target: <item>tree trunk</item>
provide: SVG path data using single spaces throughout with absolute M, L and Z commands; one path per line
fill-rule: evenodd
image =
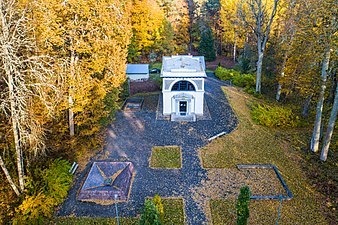
M 5 61 L 5 69 L 8 80 L 8 84 L 9 94 L 11 113 L 12 129 L 14 138 L 14 142 L 16 154 L 17 163 L 18 175 L 19 183 L 21 191 L 24 191 L 24 175 L 23 160 L 22 147 L 20 143 L 20 136 L 19 132 L 20 132 L 18 125 L 18 117 L 19 117 L 15 104 L 15 95 L 14 82 L 13 77 L 11 73 L 11 69 L 9 65 Z M 9 51 L 6 49 L 3 50 L 5 54 Z
M 4 57 L 3 64 L 4 68 L 3 68 L 5 72 L 7 77 L 10 107 L 11 111 L 12 129 L 14 138 L 14 142 L 16 153 L 17 161 L 18 177 L 21 191 L 25 190 L 24 189 L 24 178 L 23 159 L 22 150 L 20 144 L 20 140 L 18 122 L 19 117 L 16 105 L 15 96 L 15 92 L 13 74 L 14 70 L 15 70 L 11 64 L 11 59 L 9 47 L 12 47 L 5 44 L 3 44 L 2 49 Z M 7 23 L 5 16 L 3 12 L 3 1 L 0 1 L 1 11 L 1 22 L 3 37 L 5 42 L 10 40 L 9 26 Z
M 320 134 L 320 140 L 322 140 L 325 127 L 325 124 L 328 116 L 331 103 L 334 101 L 335 93 L 335 78 L 333 74 L 332 79 L 332 80 L 328 98 L 326 104 L 326 106 L 324 108 L 325 110 L 321 125 Z
M 332 109 L 329 121 L 328 126 L 325 137 L 324 142 L 321 153 L 321 157 L 319 158 L 323 161 L 326 161 L 330 144 L 330 143 L 334 128 L 337 115 L 338 107 L 338 86 L 337 84 L 336 91 L 336 92 Z
M 279 81 L 278 84 L 276 96 L 276 101 L 280 101 L 281 91 L 282 87 Z M 284 75 L 283 71 L 281 74 L 281 77 L 285 76 Z
M 71 138 L 73 135 L 74 137 L 75 132 L 74 125 L 74 116 L 73 107 L 74 103 L 73 98 L 73 87 L 75 76 L 75 70 L 76 58 L 74 49 L 71 50 L 70 69 L 70 75 L 69 90 L 69 94 L 68 98 L 69 104 L 69 116 L 69 129 Z M 72 49 L 73 48 L 74 48 L 73 44 L 73 40 L 71 40 Z
M 312 92 L 307 98 L 304 105 L 303 109 L 302 114 L 303 117 L 307 117 L 309 113 L 311 102 L 311 100 L 313 96 Z
M 280 78 L 284 77 L 285 73 L 284 72 L 285 67 L 288 55 L 289 54 L 285 54 L 284 57 L 282 66 L 281 71 Z M 282 86 L 281 85 L 279 81 L 278 84 L 276 96 L 276 101 L 280 101 L 281 93 Z
M 69 96 L 69 111 L 68 109 L 69 117 L 69 126 L 70 136 L 74 136 L 75 132 L 74 125 L 74 115 L 72 107 L 73 107 L 73 99 L 70 93 Z
M 261 83 L 262 67 L 263 59 L 264 55 L 263 51 L 262 51 L 259 46 L 259 52 L 257 64 L 256 79 L 256 91 L 257 93 L 261 93 Z
M 237 34 L 238 33 L 234 32 L 234 41 L 233 54 L 233 58 L 234 62 L 236 62 L 236 58 L 237 44 L 237 37 L 236 39 Z
M 10 185 L 18 197 L 21 194 L 19 190 L 16 186 L 11 177 L 2 159 L 2 158 L 0 154 L 0 165 Z
M 330 48 L 328 47 L 325 52 L 323 62 L 321 76 L 321 84 L 320 89 L 319 98 L 316 109 L 316 118 L 313 131 L 310 148 L 312 152 L 318 152 L 320 135 L 320 129 L 321 125 L 322 113 L 324 99 L 325 89 L 326 89 L 327 71 L 329 66 L 330 56 Z

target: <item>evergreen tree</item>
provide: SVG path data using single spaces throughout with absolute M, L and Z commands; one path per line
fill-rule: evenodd
M 202 33 L 201 38 L 200 44 L 198 49 L 198 53 L 203 56 L 205 57 L 206 61 L 214 61 L 216 58 L 215 50 L 214 45 L 214 40 L 212 32 L 209 26 L 207 29 Z
M 249 210 L 250 194 L 250 190 L 248 186 L 245 186 L 240 189 L 240 193 L 238 197 L 236 208 L 237 208 L 237 225 L 245 225 L 248 223 L 249 215 Z

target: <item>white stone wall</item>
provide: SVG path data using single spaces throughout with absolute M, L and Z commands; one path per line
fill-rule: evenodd
M 131 79 L 129 80 L 148 80 L 149 78 L 149 74 L 126 74 L 127 77 Z
M 170 115 L 179 111 L 179 107 L 178 102 L 174 97 L 174 96 L 182 94 L 186 94 L 188 96 L 192 96 L 192 98 L 187 100 L 188 104 L 187 111 L 188 114 L 194 113 L 198 115 L 202 115 L 203 113 L 204 101 L 204 78 L 186 78 L 182 79 L 178 78 L 163 78 L 163 86 L 162 90 L 163 96 L 163 114 L 166 115 Z M 181 80 L 186 80 L 192 83 L 195 87 L 196 91 L 171 91 L 172 86 L 177 82 Z M 197 85 L 201 88 L 199 90 L 194 80 L 198 80 L 202 82 L 203 85 Z M 166 81 L 171 81 L 169 82 L 166 84 Z M 167 84 L 170 83 L 170 86 L 168 85 Z

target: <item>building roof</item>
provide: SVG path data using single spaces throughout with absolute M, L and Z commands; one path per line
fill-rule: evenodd
M 179 55 L 176 56 L 167 57 L 163 57 L 161 77 L 206 77 L 204 56 Z
M 127 66 L 126 73 L 129 74 L 148 74 L 149 72 L 149 64 L 127 64 Z

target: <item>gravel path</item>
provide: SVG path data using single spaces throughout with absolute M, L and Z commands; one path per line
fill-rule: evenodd
M 201 167 L 201 163 L 197 153 L 197 149 L 207 144 L 207 139 L 221 132 L 229 133 L 236 128 L 238 122 L 230 106 L 221 89 L 225 83 L 216 79 L 213 74 L 208 74 L 205 89 L 206 91 L 205 96 L 212 120 L 202 120 L 191 123 L 184 123 L 172 122 L 164 120 L 156 120 L 156 112 L 150 111 L 145 111 L 130 113 L 118 112 L 116 116 L 116 121 L 108 128 L 107 145 L 104 150 L 104 155 L 107 161 L 131 161 L 134 165 L 136 172 L 135 178 L 132 187 L 129 201 L 125 203 L 118 203 L 119 215 L 123 217 L 134 216 L 139 214 L 146 197 L 153 196 L 158 193 L 161 197 L 182 197 L 185 202 L 186 223 L 194 225 L 206 223 L 206 215 L 196 201 L 193 191 L 201 185 L 201 182 L 207 180 L 207 171 Z M 68 197 L 57 212 L 57 216 L 115 217 L 114 205 L 105 206 L 88 202 L 80 202 L 76 200 L 76 195 L 81 186 L 90 167 L 90 162 L 87 167 L 81 174 L 77 175 L 75 183 L 69 193 Z M 153 169 L 149 167 L 149 161 L 152 146 L 162 146 L 164 145 L 177 145 L 182 147 L 183 164 L 181 169 Z

